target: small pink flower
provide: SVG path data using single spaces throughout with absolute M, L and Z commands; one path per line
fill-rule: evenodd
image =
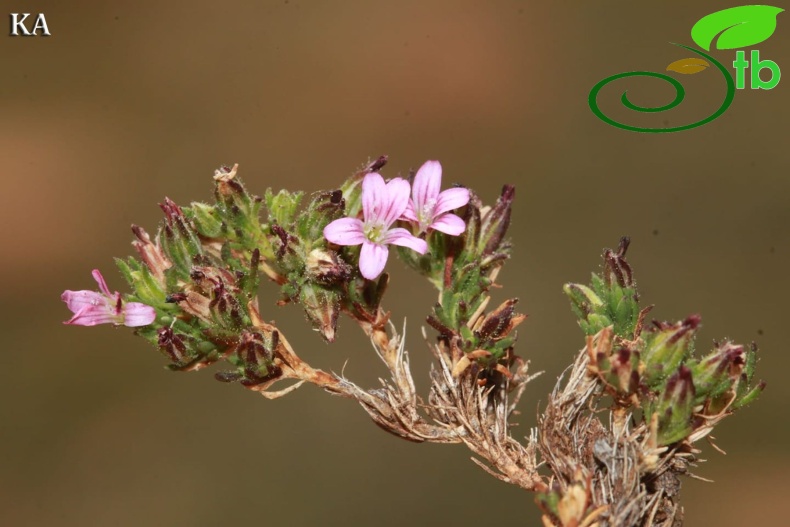
M 156 312 L 154 308 L 145 304 L 134 302 L 124 303 L 119 292 L 111 293 L 104 279 L 99 270 L 93 270 L 92 275 L 98 284 L 101 292 L 85 290 L 76 291 L 65 290 L 61 298 L 75 315 L 63 324 L 90 326 L 104 323 L 123 324 L 130 327 L 144 326 L 152 323 L 156 317 Z
M 418 225 L 420 233 L 425 232 L 429 229 L 437 230 L 447 234 L 456 236 L 464 232 L 466 226 L 464 221 L 456 215 L 449 212 L 467 204 L 470 198 L 468 188 L 453 188 L 440 192 L 442 173 L 442 167 L 438 161 L 426 161 L 416 173 L 412 187 L 413 199 L 410 200 L 402 218 Z
M 324 237 L 329 241 L 338 245 L 362 245 L 359 261 L 360 272 L 366 279 L 373 280 L 381 274 L 388 258 L 388 244 L 404 246 L 423 254 L 427 251 L 427 242 L 414 236 L 403 228 L 391 228 L 392 224 L 401 217 L 408 205 L 409 197 L 409 183 L 401 178 L 395 178 L 386 183 L 381 175 L 374 172 L 366 175 L 362 183 L 362 197 L 363 219 L 348 217 L 333 221 L 324 228 Z

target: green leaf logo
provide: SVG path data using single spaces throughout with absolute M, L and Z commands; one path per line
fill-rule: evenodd
M 776 28 L 776 16 L 785 9 L 764 5 L 749 5 L 730 8 L 707 15 L 698 21 L 691 30 L 691 36 L 695 43 L 708 52 L 715 37 L 720 35 L 716 43 L 716 49 L 733 49 L 751 46 L 767 40 L 774 32 Z

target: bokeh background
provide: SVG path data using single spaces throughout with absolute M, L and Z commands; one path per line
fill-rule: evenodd
M 531 496 L 493 479 L 471 463 L 463 446 L 416 445 L 383 433 L 352 403 L 306 387 L 277 402 L 213 380 L 211 373 L 177 374 L 163 370 L 164 358 L 125 328 L 63 326 L 70 314 L 58 298 L 63 289 L 93 289 L 90 269 L 102 268 L 112 289 L 124 287 L 111 258 L 131 254 L 131 222 L 154 231 L 165 195 L 180 203 L 211 199 L 213 169 L 240 162 L 240 174 L 250 189 L 331 189 L 370 158 L 388 153 L 387 177 L 404 174 L 427 159 L 441 159 L 446 183 L 463 182 L 492 202 L 505 182 L 518 186 L 511 232 L 515 255 L 500 275 L 499 300 L 515 295 L 529 318 L 520 328 L 518 352 L 545 374 L 531 385 L 522 403 L 521 435 L 526 435 L 554 380 L 584 341 L 560 288 L 565 281 L 584 281 L 600 264 L 600 252 L 626 234 L 632 237 L 630 253 L 644 302 L 657 304 L 653 317 L 676 320 L 692 313 L 702 313 L 701 349 L 717 337 L 758 342 L 762 350 L 761 375 L 770 384 L 761 401 L 722 424 L 715 435 L 726 457 L 705 446 L 697 473 L 716 482 L 683 481 L 688 525 L 778 524 L 786 518 L 788 403 L 787 297 L 790 292 L 790 155 L 787 147 L 790 87 L 786 80 L 770 91 L 740 90 L 727 114 L 704 127 L 673 134 L 638 134 L 609 127 L 590 113 L 586 94 L 603 77 L 630 70 L 664 71 L 666 64 L 689 55 L 668 42 L 691 43 L 689 28 L 703 15 L 736 4 L 716 2 L 689 3 L 464 1 L 194 1 L 185 2 L 4 2 L 5 12 L 44 12 L 52 37 L 0 38 L 0 160 L 2 167 L 0 327 L 4 341 L 0 376 L 0 526 L 433 525 L 534 525 L 539 521 Z M 373 387 L 383 370 L 353 324 L 342 320 L 338 341 L 330 347 L 307 327 L 298 306 L 274 307 L 275 289 L 263 288 L 264 316 L 277 321 L 304 358 Z M 688 100 L 668 115 L 635 116 L 618 107 L 618 93 L 627 88 L 637 104 L 663 104 L 675 95 L 669 86 L 637 78 L 601 92 L 602 108 L 632 124 L 678 125 L 712 113 L 725 95 L 720 76 L 708 71 L 683 78 Z M 409 342 L 415 370 L 427 371 L 427 352 L 418 330 L 435 294 L 395 261 L 388 305 L 396 322 L 409 318 Z M 790 69 L 790 15 L 783 13 L 776 34 L 758 46 L 762 56 Z M 729 65 L 735 52 L 716 51 L 714 56 Z M 428 376 L 416 374 L 424 391 Z

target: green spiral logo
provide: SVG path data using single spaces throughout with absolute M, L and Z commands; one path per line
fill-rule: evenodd
M 635 71 L 617 74 L 606 78 L 596 84 L 589 93 L 588 102 L 591 109 L 598 118 L 611 125 L 621 129 L 638 132 L 657 133 L 666 133 L 687 130 L 707 124 L 722 115 L 733 102 L 736 89 L 735 82 L 731 74 L 721 63 L 705 52 L 682 44 L 672 43 L 689 51 L 702 58 L 681 59 L 669 65 L 666 70 L 686 74 L 695 74 L 714 64 L 726 82 L 726 95 L 720 107 L 712 115 L 693 123 L 675 127 L 661 128 L 637 127 L 618 122 L 604 114 L 598 105 L 597 98 L 602 88 L 611 82 L 628 77 L 653 77 L 669 83 L 675 90 L 675 97 L 670 103 L 659 106 L 640 106 L 630 101 L 626 91 L 622 93 L 620 100 L 625 107 L 631 110 L 644 113 L 657 113 L 673 109 L 682 103 L 685 97 L 685 90 L 680 82 L 671 76 L 661 73 L 646 71 Z M 769 38 L 776 29 L 776 17 L 784 9 L 763 5 L 749 5 L 726 9 L 713 13 L 702 18 L 692 27 L 691 37 L 698 46 L 709 51 L 715 40 L 717 49 L 730 49 L 752 46 Z
M 614 120 L 604 114 L 598 106 L 597 97 L 601 89 L 609 83 L 622 78 L 638 76 L 654 77 L 670 83 L 675 89 L 676 94 L 674 100 L 662 106 L 652 107 L 645 107 L 634 104 L 628 99 L 627 90 L 622 93 L 621 100 L 622 104 L 629 109 L 640 112 L 661 112 L 670 110 L 681 104 L 685 97 L 685 90 L 680 82 L 667 74 L 647 71 L 636 71 L 617 74 L 606 78 L 595 85 L 590 92 L 588 99 L 590 107 L 595 115 L 608 124 L 622 129 L 639 132 L 658 133 L 676 132 L 701 126 L 721 116 L 729 107 L 734 99 L 735 93 L 735 83 L 733 77 L 722 64 L 709 55 L 699 50 L 680 44 L 675 44 L 705 58 L 716 66 L 721 73 L 727 84 L 727 91 L 725 99 L 719 108 L 711 115 L 699 121 L 689 124 L 675 127 L 663 128 L 645 128 L 628 125 Z

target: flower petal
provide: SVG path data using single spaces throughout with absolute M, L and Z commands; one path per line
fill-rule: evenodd
M 124 316 L 124 324 L 129 327 L 137 327 L 151 324 L 156 318 L 156 312 L 154 308 L 145 304 L 136 302 L 125 303 L 123 310 Z
M 101 273 L 97 268 L 92 271 L 92 275 L 98 284 L 101 292 L 108 297 L 114 297 L 115 295 L 111 293 Z
M 400 228 L 389 229 L 384 238 L 384 243 L 407 247 L 421 254 L 426 254 L 428 247 L 427 242 L 424 240 L 412 235 L 407 229 Z
M 108 309 L 106 305 L 98 306 L 88 306 L 76 312 L 70 320 L 64 322 L 64 324 L 73 325 L 92 326 L 105 323 L 115 323 L 119 322 L 118 318 L 112 310 Z
M 379 214 L 380 221 L 387 227 L 391 225 L 402 215 L 408 206 L 409 202 L 410 186 L 407 180 L 400 178 L 394 178 L 386 184 L 386 196 L 385 207 Z
M 412 199 L 410 199 L 409 202 L 400 219 L 412 222 L 416 222 L 419 220 L 417 219 L 414 207 L 414 203 Z
M 442 170 L 441 164 L 437 161 L 428 160 L 424 163 L 416 173 L 412 187 L 415 209 L 420 210 L 431 200 L 437 200 L 441 186 Z
M 328 224 L 324 229 L 323 233 L 325 238 L 331 242 L 340 245 L 358 245 L 366 240 L 363 229 L 363 225 L 362 221 L 356 218 L 347 217 L 338 219 Z
M 61 298 L 66 304 L 69 310 L 73 313 L 77 313 L 84 309 L 89 308 L 102 307 L 102 309 L 109 310 L 107 297 L 100 293 L 93 291 L 84 290 L 78 291 L 73 291 L 67 290 L 62 293 Z
M 448 189 L 440 193 L 434 211 L 434 216 L 456 209 L 465 205 L 469 202 L 470 194 L 468 189 L 459 187 Z
M 466 225 L 462 218 L 452 213 L 445 213 L 434 219 L 430 226 L 432 229 L 451 235 L 455 236 L 459 235 L 465 231 Z
M 366 241 L 363 244 L 360 252 L 359 265 L 362 276 L 369 280 L 373 280 L 379 276 L 383 270 L 388 258 L 388 248 L 384 245 L 376 244 Z
M 384 207 L 386 203 L 386 185 L 382 176 L 376 172 L 372 172 L 365 176 L 362 183 L 362 193 L 363 217 L 366 223 L 375 222 L 380 215 L 380 212 Z

